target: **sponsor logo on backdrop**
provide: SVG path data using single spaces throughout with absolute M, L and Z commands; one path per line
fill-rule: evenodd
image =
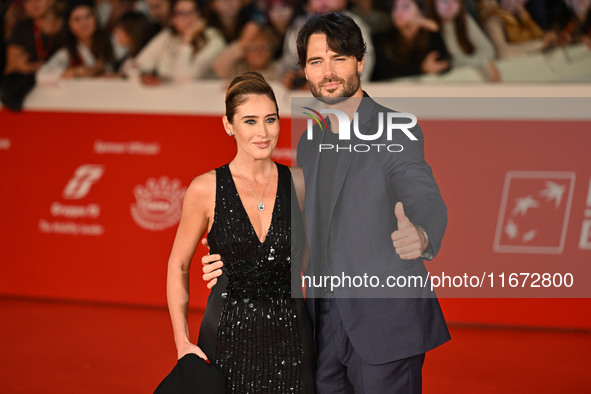
M 110 141 L 95 140 L 93 149 L 96 154 L 137 155 L 157 155 L 161 152 L 161 147 L 159 143 L 155 142 L 131 141 L 122 142 L 118 141 L 114 142 Z
M 7 138 L 0 138 L 0 150 L 9 150 L 11 146 L 11 140 Z
M 102 176 L 104 172 L 104 165 L 85 164 L 76 169 L 74 175 L 67 184 L 62 194 L 63 197 L 67 199 L 80 199 L 86 197 L 90 190 L 92 185 L 98 181 Z
M 170 180 L 167 176 L 163 176 L 158 179 L 153 178 L 149 178 L 144 185 L 137 185 L 133 191 L 136 199 L 135 203 L 131 205 L 131 214 L 136 223 L 141 227 L 147 230 L 154 231 L 164 230 L 177 224 L 180 220 L 182 203 L 186 190 L 181 184 L 180 180 L 176 179 Z
M 38 227 L 40 232 L 71 235 L 101 236 L 104 232 L 104 226 L 95 221 L 100 217 L 101 208 L 99 204 L 95 203 L 79 204 L 72 203 L 71 200 L 79 200 L 85 198 L 91 193 L 92 187 L 95 184 L 102 178 L 105 170 L 104 166 L 95 164 L 85 164 L 80 166 L 75 170 L 73 175 L 66 184 L 62 192 L 63 199 L 71 201 L 66 202 L 60 201 L 56 201 L 51 204 L 49 208 L 49 213 L 52 219 L 40 219 Z
M 493 248 L 495 252 L 522 253 L 544 253 L 557 254 L 562 253 L 565 243 L 576 177 L 574 172 L 516 171 L 509 171 L 506 175 Z
M 581 234 L 579 242 L 579 248 L 586 250 L 591 250 L 591 179 L 590 177 L 588 188 L 586 201 L 586 205 L 582 227 Z

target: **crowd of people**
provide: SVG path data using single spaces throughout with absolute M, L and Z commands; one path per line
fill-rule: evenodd
M 1 2 L 3 39 L 0 57 L 2 102 L 10 108 L 18 109 L 27 93 L 35 84 L 52 85 L 65 78 L 88 77 L 116 77 L 137 80 L 147 85 L 156 85 L 169 82 L 177 83 L 206 78 L 230 79 L 246 71 L 258 71 L 268 80 L 279 80 L 289 89 L 305 89 L 307 81 L 297 61 L 296 37 L 299 29 L 310 15 L 336 11 L 343 12 L 353 18 L 362 31 L 368 49 L 362 79 L 366 81 L 382 81 L 423 74 L 442 74 L 455 67 L 474 67 L 486 81 L 499 81 L 501 77 L 495 65 L 496 60 L 544 52 L 556 47 L 582 42 L 591 48 L 591 0 L 119 0 L 14 0 Z

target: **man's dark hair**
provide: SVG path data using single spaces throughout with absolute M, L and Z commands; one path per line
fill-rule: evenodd
M 353 19 L 348 16 L 341 13 L 332 12 L 330 13 L 312 15 L 306 22 L 299 31 L 297 38 L 297 48 L 300 66 L 304 67 L 306 62 L 307 48 L 309 39 L 312 34 L 323 34 L 326 36 L 328 47 L 333 51 L 339 54 L 350 56 L 354 56 L 358 61 L 362 60 L 366 51 L 366 46 L 360 29 Z

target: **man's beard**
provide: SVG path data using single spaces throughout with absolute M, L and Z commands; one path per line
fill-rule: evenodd
M 324 78 L 316 85 L 311 83 L 309 84 L 312 95 L 320 101 L 330 105 L 339 103 L 354 95 L 359 90 L 360 84 L 360 78 L 358 72 L 346 80 L 336 77 Z M 342 92 L 338 97 L 328 96 L 322 96 L 321 90 L 321 86 L 331 82 L 339 82 L 343 88 Z

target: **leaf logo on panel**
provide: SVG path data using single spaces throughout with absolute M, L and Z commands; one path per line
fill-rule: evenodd
M 149 178 L 144 185 L 137 185 L 134 189 L 134 194 L 136 199 L 135 203 L 131 205 L 131 214 L 136 223 L 141 227 L 147 230 L 154 231 L 160 231 L 175 225 L 180 221 L 182 203 L 186 189 L 181 186 L 180 180 L 176 179 L 170 180 L 167 176 L 163 176 L 158 179 L 153 178 Z
M 576 176 L 574 172 L 528 171 L 509 171 L 506 175 L 501 205 L 498 218 L 494 244 L 494 252 L 519 253 L 540 253 L 561 254 L 564 248 L 574 190 Z

